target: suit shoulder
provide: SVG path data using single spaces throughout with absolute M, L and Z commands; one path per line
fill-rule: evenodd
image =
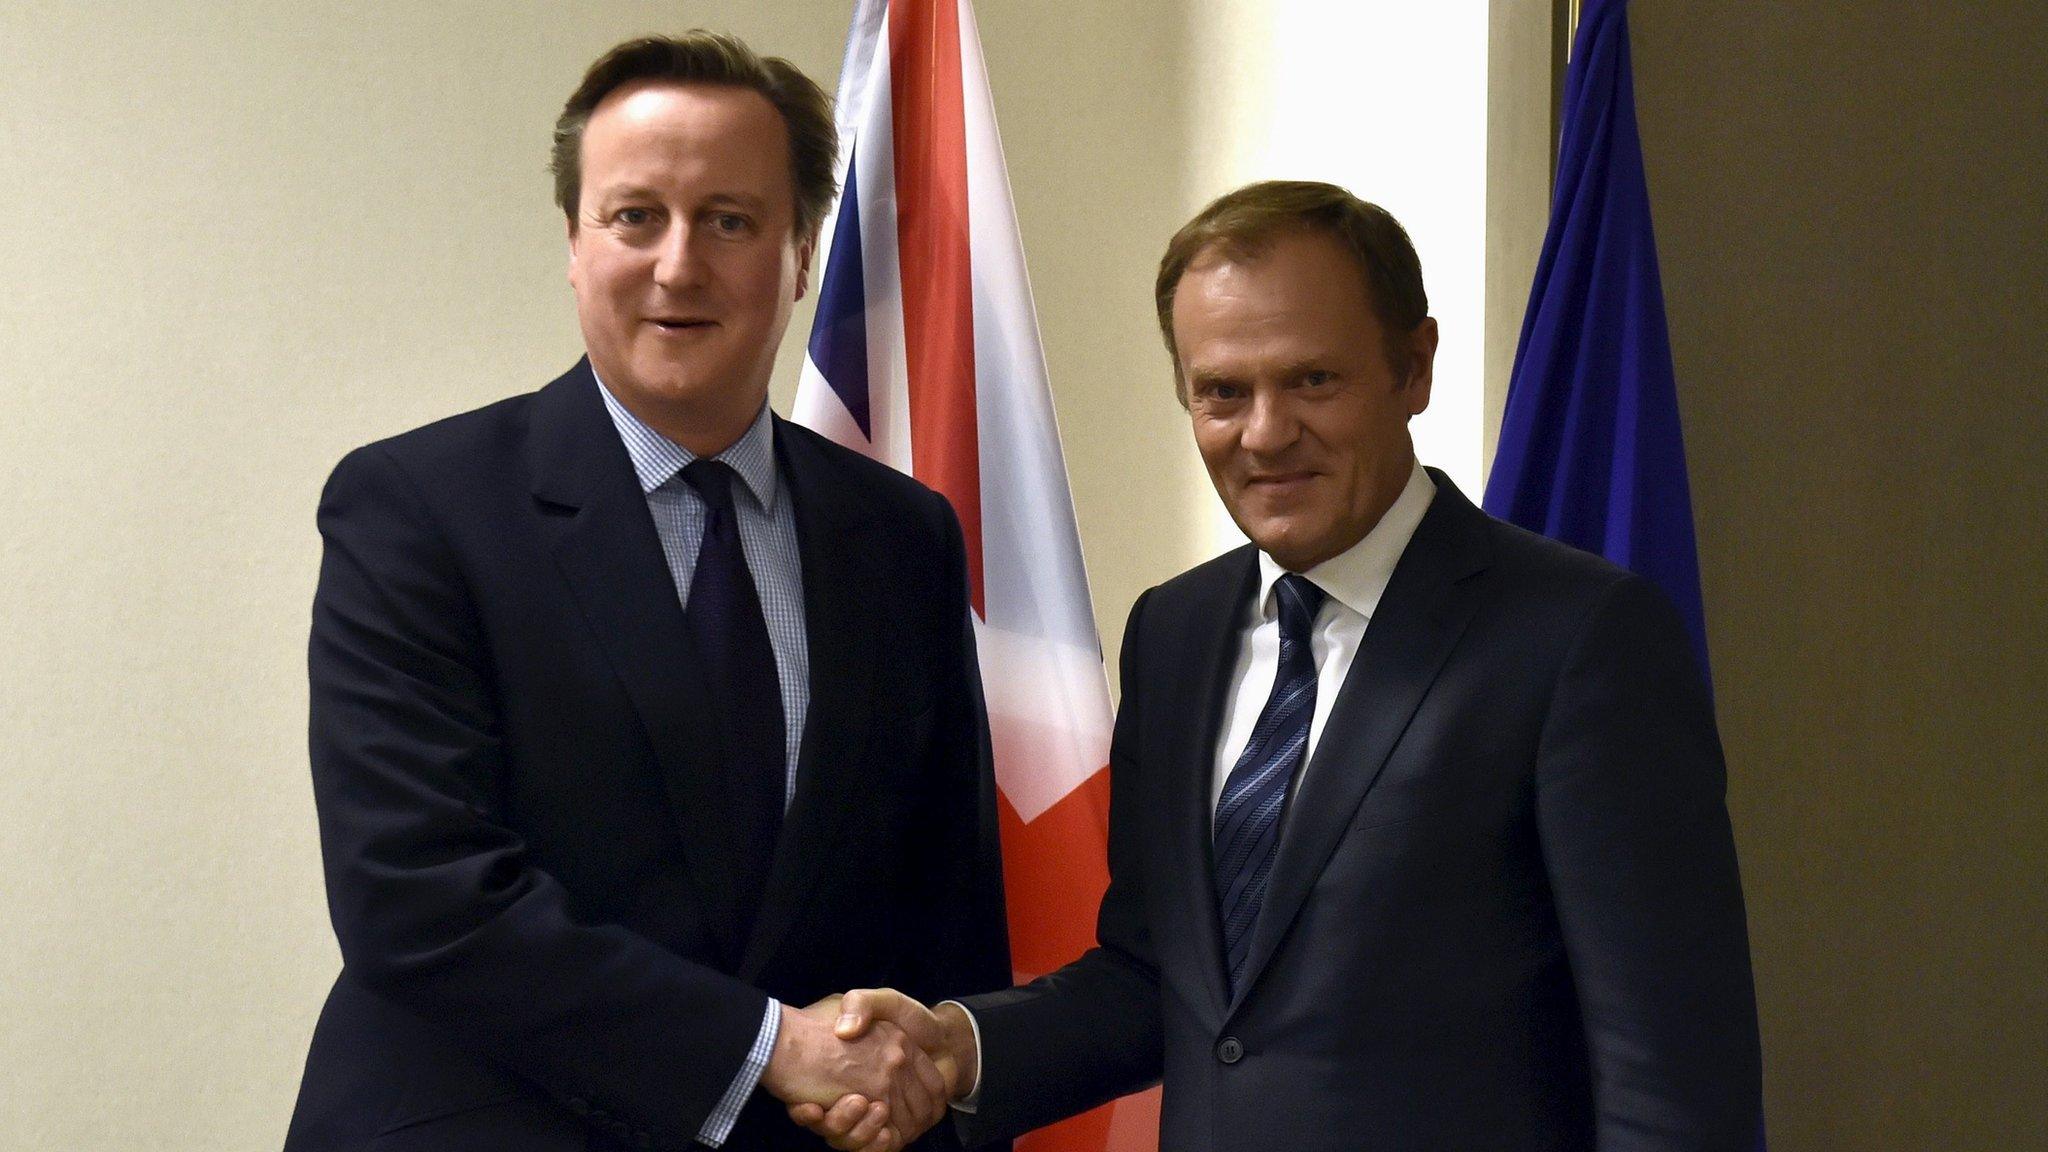
M 1486 518 L 1493 545 L 1495 562 L 1505 576 L 1533 591 L 1546 591 L 1561 595 L 1599 597 L 1619 583 L 1641 580 L 1637 576 L 1605 558 L 1490 516 Z
M 1135 623 L 1142 607 L 1147 631 L 1162 627 L 1177 633 L 1185 626 L 1201 627 L 1213 622 L 1217 614 L 1235 611 L 1248 592 L 1256 567 L 1256 551 L 1249 543 L 1193 567 L 1145 591 L 1133 607 L 1132 619 Z
M 1494 578 L 1504 619 L 1518 621 L 1528 626 L 1561 628 L 1559 635 L 1575 636 L 1621 622 L 1639 642 L 1655 636 L 1660 644 L 1683 634 L 1683 624 L 1668 595 L 1650 580 L 1599 556 L 1498 520 L 1488 519 L 1495 542 Z
M 1152 590 L 1161 600 L 1174 601 L 1186 598 L 1232 593 L 1245 574 L 1247 567 L 1256 565 L 1256 552 L 1252 545 L 1246 544 L 1197 565 L 1163 582 Z
M 409 473 L 439 479 L 496 466 L 494 462 L 520 442 L 527 427 L 534 393 L 510 397 L 363 445 L 345 455 L 337 472 L 363 456 L 381 456 L 393 461 Z
M 940 494 L 910 475 L 837 443 L 793 421 L 778 418 L 775 423 L 775 434 L 792 454 L 801 455 L 836 478 L 838 483 L 862 490 L 864 499 L 903 508 L 951 514 L 951 505 Z
M 437 535 L 451 535 L 455 525 L 483 522 L 485 510 L 500 506 L 511 488 L 505 479 L 522 474 L 516 465 L 532 398 L 530 394 L 509 398 L 365 444 L 346 453 L 333 467 L 321 490 L 316 516 L 323 533 L 349 531 L 351 525 L 375 524 L 385 531 L 393 522 L 410 522 Z

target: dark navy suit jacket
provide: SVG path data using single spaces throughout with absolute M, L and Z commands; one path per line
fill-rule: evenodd
M 1724 794 L 1724 769 L 1707 692 L 1674 610 L 1648 584 L 1597 559 L 1488 518 L 1436 473 L 1437 495 L 1394 572 L 1284 820 L 1281 840 L 1241 984 L 1233 996 L 1225 976 L 1212 880 L 1209 794 L 1223 702 L 1258 568 L 1249 546 L 1198 567 L 1140 597 L 1126 628 L 1112 762 L 1111 885 L 1100 910 L 1098 950 L 1026 988 L 969 998 L 985 1048 L 978 1112 L 964 1124 L 970 1138 L 1019 1132 L 1163 1077 L 1162 1148 L 1180 1152 L 1415 1150 L 1751 1150 L 1759 1127 L 1760 1062 L 1744 911 Z
M 729 894 L 735 875 L 716 744 L 676 594 L 644 497 L 585 363 L 543 389 L 355 451 L 336 468 L 319 505 L 325 548 L 310 637 L 311 755 L 331 914 L 345 964 L 319 1019 L 286 1147 L 291 1151 L 433 1149 L 440 1152 L 688 1146 L 738 1071 L 771 996 L 799 1006 L 846 987 L 896 985 L 931 995 L 1009 983 L 993 791 L 973 648 L 960 529 L 946 501 L 910 479 L 778 419 L 773 439 L 797 518 L 811 666 L 810 707 L 792 804 L 751 935 L 738 935 Z M 758 1091 L 727 1148 L 822 1148 Z

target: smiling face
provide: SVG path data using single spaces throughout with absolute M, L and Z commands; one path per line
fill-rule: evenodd
M 1193 260 L 1173 295 L 1172 325 L 1197 445 L 1215 487 L 1236 524 L 1258 547 L 1289 571 L 1302 572 L 1350 548 L 1367 534 L 1400 494 L 1415 464 L 1407 420 L 1427 407 L 1437 335 L 1435 321 L 1426 319 L 1411 333 L 1388 333 L 1374 312 L 1360 268 L 1340 242 L 1323 233 L 1293 228 L 1243 253 L 1213 247 Z
M 739 87 L 654 81 L 624 85 L 596 106 L 583 135 L 581 193 L 569 231 L 570 275 L 587 350 L 598 375 L 629 411 L 699 456 L 723 450 L 741 435 L 764 402 L 775 355 L 795 302 L 804 294 L 812 243 L 794 235 L 794 201 L 785 124 L 776 109 L 758 93 Z

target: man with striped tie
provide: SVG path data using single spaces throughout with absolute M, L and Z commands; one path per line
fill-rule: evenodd
M 895 991 L 849 993 L 840 1034 L 892 1020 L 960 1071 L 962 1128 L 971 1141 L 1023 1132 L 1163 1077 L 1162 1148 L 1187 1151 L 1398 1149 L 1748 1149 L 1758 1126 L 1761 1075 L 1745 917 L 1709 700 L 1676 613 L 1647 583 L 1598 559 L 1490 519 L 1415 457 L 1407 422 L 1428 404 L 1437 339 L 1413 246 L 1392 216 L 1330 185 L 1276 182 L 1247 186 L 1212 203 L 1170 242 L 1156 285 L 1159 318 L 1198 448 L 1221 498 L 1252 543 L 1144 593 L 1125 631 L 1112 762 L 1111 887 L 1100 908 L 1098 949 L 1032 985 L 926 1008 Z M 845 1147 L 857 1144 L 859 1100 L 792 1112 Z

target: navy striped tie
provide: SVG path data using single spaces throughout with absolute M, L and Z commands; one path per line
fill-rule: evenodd
M 1243 968 L 1278 841 L 1280 817 L 1292 777 L 1302 762 L 1315 709 L 1317 672 L 1311 650 L 1311 628 L 1327 594 L 1303 577 L 1288 572 L 1275 585 L 1280 625 L 1278 666 L 1272 692 L 1258 718 L 1247 745 L 1227 777 L 1216 810 L 1214 824 L 1215 877 L 1225 954 L 1233 992 Z

